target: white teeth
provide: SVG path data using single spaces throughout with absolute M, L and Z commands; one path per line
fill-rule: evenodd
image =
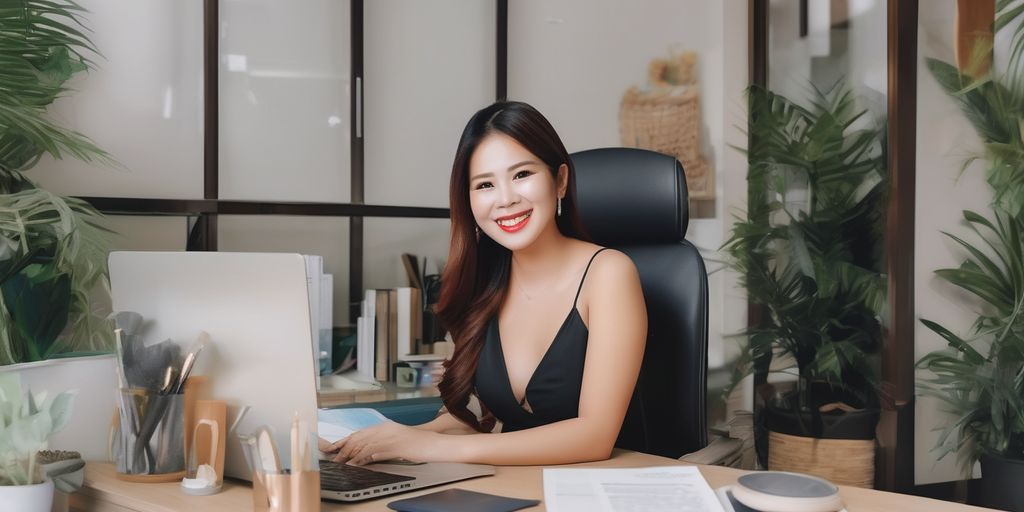
M 497 221 L 498 224 L 505 227 L 511 227 L 516 225 L 523 221 L 530 216 L 532 212 L 527 213 L 513 219 L 501 220 Z

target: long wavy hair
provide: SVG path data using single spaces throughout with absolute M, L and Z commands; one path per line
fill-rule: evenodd
M 487 324 L 497 313 L 506 295 L 511 268 L 511 252 L 481 232 L 478 238 L 469 198 L 469 163 L 472 155 L 482 140 L 491 134 L 500 133 L 512 138 L 540 159 L 548 168 L 557 184 L 557 171 L 563 163 L 569 168 L 567 193 L 562 200 L 562 215 L 556 217 L 556 226 L 563 235 L 589 241 L 578 215 L 575 196 L 575 172 L 569 155 L 557 134 L 546 118 L 532 106 L 521 102 L 497 102 L 473 114 L 463 132 L 455 155 L 450 182 L 451 237 L 449 257 L 442 278 L 441 293 L 435 311 L 444 326 L 450 333 L 455 344 L 453 356 L 444 364 L 445 369 L 439 388 L 443 402 L 449 413 L 479 431 L 491 431 L 495 422 L 493 415 L 481 404 L 483 414 L 480 420 L 467 407 L 471 395 L 475 394 L 474 381 L 478 359 L 485 340 Z

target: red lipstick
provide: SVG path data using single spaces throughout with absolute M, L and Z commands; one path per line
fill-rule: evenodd
M 497 218 L 495 221 L 498 224 L 499 228 L 508 233 L 514 233 L 524 228 L 527 224 L 532 214 L 532 210 L 533 209 L 518 213 Z

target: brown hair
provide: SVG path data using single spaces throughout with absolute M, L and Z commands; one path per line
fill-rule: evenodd
M 568 153 L 551 124 L 533 106 L 520 102 L 498 102 L 479 111 L 471 117 L 461 136 L 453 164 L 450 185 L 451 236 L 449 258 L 443 274 L 440 298 L 435 310 L 445 328 L 450 332 L 455 344 L 453 356 L 444 364 L 445 370 L 439 388 L 446 410 L 460 420 L 480 431 L 490 431 L 494 425 L 494 417 L 483 406 L 483 420 L 479 421 L 467 407 L 470 396 L 475 393 L 474 378 L 488 323 L 497 313 L 505 297 L 511 269 L 511 252 L 481 232 L 478 241 L 469 199 L 469 161 L 481 140 L 493 133 L 500 133 L 512 138 L 540 159 L 548 167 L 557 183 L 557 170 L 563 164 L 568 166 L 568 188 L 562 203 L 563 214 L 556 218 L 556 227 L 564 235 L 589 241 L 575 207 L 575 173 Z

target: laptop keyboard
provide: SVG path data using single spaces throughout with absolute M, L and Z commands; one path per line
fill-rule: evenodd
M 395 483 L 415 480 L 415 478 L 376 471 L 353 465 L 320 460 L 320 481 L 322 490 L 341 492 L 346 492 L 371 488 Z

